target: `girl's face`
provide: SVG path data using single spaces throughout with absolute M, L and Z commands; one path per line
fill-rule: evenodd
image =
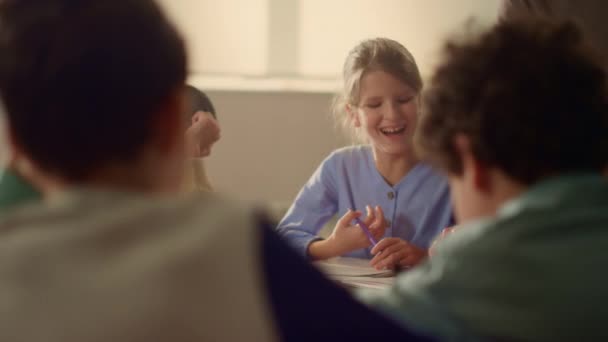
M 412 141 L 416 125 L 417 113 L 417 93 L 409 86 L 385 71 L 373 71 L 363 75 L 360 86 L 360 99 L 359 104 L 348 108 L 354 126 L 362 130 L 376 153 L 394 155 L 412 153 Z

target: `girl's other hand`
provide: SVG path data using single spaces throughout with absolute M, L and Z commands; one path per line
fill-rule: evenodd
M 358 211 L 348 210 L 338 221 L 328 241 L 334 248 L 336 257 L 355 250 L 369 247 L 371 242 L 361 227 L 357 224 L 352 224 L 354 219 L 362 216 L 362 212 Z M 378 206 L 372 209 L 370 206 L 366 206 L 367 216 L 363 222 L 369 229 L 374 239 L 379 240 L 384 234 L 386 223 L 382 209 Z
M 414 266 L 419 263 L 428 255 L 427 250 L 418 247 L 406 241 L 399 238 L 389 237 L 380 241 L 370 252 L 375 256 L 370 262 L 370 265 L 378 270 L 395 268 L 410 267 Z

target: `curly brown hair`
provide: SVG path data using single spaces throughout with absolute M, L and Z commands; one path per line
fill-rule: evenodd
M 486 165 L 499 168 L 513 179 L 525 184 L 530 184 L 553 174 L 581 171 L 599 171 L 607 164 L 608 110 L 606 74 L 593 50 L 586 42 L 580 30 L 573 22 L 552 20 L 546 18 L 518 17 L 500 23 L 484 33 L 461 41 L 451 40 L 444 47 L 444 60 L 437 69 L 423 97 L 423 106 L 416 138 L 417 152 L 424 158 L 451 174 L 462 174 L 462 163 L 454 146 L 455 137 L 461 134 L 470 138 L 473 155 Z

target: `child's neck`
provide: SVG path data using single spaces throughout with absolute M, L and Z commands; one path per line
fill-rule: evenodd
M 393 154 L 388 154 L 380 152 L 374 150 L 374 161 L 377 169 L 387 183 L 391 186 L 393 186 L 400 182 L 403 177 L 411 170 L 418 161 L 413 155 L 412 153 L 406 153 L 397 155 Z

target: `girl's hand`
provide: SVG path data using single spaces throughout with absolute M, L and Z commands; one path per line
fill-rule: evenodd
M 331 235 L 326 241 L 331 245 L 335 255 L 342 255 L 351 251 L 368 247 L 372 244 L 371 243 L 361 227 L 357 225 L 352 225 L 352 221 L 363 214 L 359 211 L 348 210 L 344 215 L 337 223 Z M 386 225 L 382 209 L 378 205 L 373 209 L 367 205 L 367 216 L 363 221 L 366 226 L 369 227 L 370 232 L 376 240 L 380 239 L 384 234 Z
M 371 251 L 374 257 L 370 262 L 370 265 L 378 270 L 383 269 L 406 267 L 410 267 L 415 265 L 422 261 L 427 255 L 427 251 L 399 238 L 390 237 L 392 238 L 385 238 L 378 243 Z
M 220 128 L 218 123 L 213 117 L 211 113 L 199 111 L 193 115 L 191 126 L 187 129 L 185 134 L 186 142 L 186 148 L 188 156 L 196 158 L 206 157 L 210 154 L 212 145 L 220 139 Z

